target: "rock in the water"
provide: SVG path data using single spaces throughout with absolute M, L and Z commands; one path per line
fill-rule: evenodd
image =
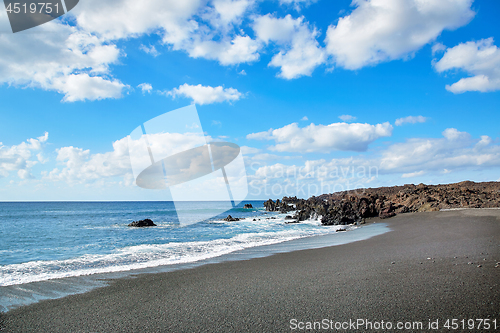
M 156 224 L 150 219 L 143 219 L 145 220 L 134 221 L 131 223 L 127 225 L 130 227 L 145 227 L 156 226 Z
M 245 204 L 244 207 L 246 209 L 252 209 L 253 208 L 252 204 Z
M 285 215 L 285 220 L 290 220 L 294 219 L 292 216 L 288 215 L 286 217 Z
M 241 219 L 237 218 L 234 218 L 230 215 L 229 215 L 224 219 L 222 220 L 230 222 L 236 221 L 238 221 Z

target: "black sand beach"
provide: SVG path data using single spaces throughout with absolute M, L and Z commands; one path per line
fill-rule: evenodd
M 496 318 L 497 332 L 500 328 L 500 267 L 495 267 L 500 260 L 500 210 L 484 210 L 469 210 L 402 214 L 384 221 L 393 231 L 362 241 L 334 247 L 278 254 L 263 258 L 206 265 L 186 270 L 154 274 L 112 281 L 110 285 L 84 294 L 46 301 L 16 309 L 2 315 L 0 327 L 4 332 L 274 332 L 309 331 L 307 322 L 320 322 L 324 331 L 336 331 L 335 324 L 344 326 L 346 332 L 371 331 L 367 321 L 371 322 L 373 331 L 392 331 L 387 329 L 389 321 L 394 332 L 398 322 L 407 323 L 422 322 L 422 327 L 415 326 L 405 331 L 449 331 L 443 326 L 448 319 L 457 319 L 458 331 L 472 319 L 489 319 L 490 326 Z M 474 331 L 485 331 L 484 326 L 477 330 L 480 321 L 476 321 Z M 436 330 L 429 329 L 429 322 L 438 325 Z M 354 327 L 348 322 L 361 324 L 362 319 L 364 324 Z M 380 221 L 377 217 L 368 223 Z M 495 331 L 492 325 L 488 331 Z

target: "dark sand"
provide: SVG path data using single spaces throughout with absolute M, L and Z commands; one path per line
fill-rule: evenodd
M 374 322 L 422 321 L 427 333 L 429 320 L 439 320 L 439 331 L 444 331 L 443 325 L 447 319 L 496 318 L 500 332 L 500 267 L 494 268 L 500 260 L 500 210 L 468 210 L 441 212 L 403 214 L 385 221 L 394 231 L 366 240 L 334 247 L 279 254 L 264 258 L 205 265 L 193 269 L 148 275 L 112 281 L 110 285 L 84 294 L 46 301 L 12 310 L 3 316 L 3 332 L 276 332 L 290 332 L 290 320 L 294 318 L 303 322 L 327 319 L 340 322 L 364 318 Z M 351 328 L 344 331 L 367 331 L 364 326 L 356 330 Z

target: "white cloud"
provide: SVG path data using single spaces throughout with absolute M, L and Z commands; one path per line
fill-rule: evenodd
M 57 78 L 53 80 L 53 86 L 60 92 L 65 94 L 63 101 L 70 102 L 89 100 L 91 101 L 95 100 L 99 100 L 107 98 L 121 98 L 123 89 L 129 86 L 123 84 L 117 80 L 108 80 L 98 76 L 90 76 L 84 72 L 83 74 L 73 74 Z
M 156 57 L 161 54 L 157 51 L 155 46 L 153 45 L 151 45 L 148 47 L 144 45 L 141 45 L 140 48 L 142 50 L 148 54 L 149 54 L 154 57 Z
M 180 96 L 192 99 L 194 103 L 201 105 L 207 104 L 236 101 L 243 97 L 243 94 L 237 90 L 233 88 L 224 88 L 221 86 L 216 87 L 197 85 L 192 85 L 184 84 L 176 88 L 172 89 L 172 90 L 165 93 L 168 96 L 175 98 Z
M 386 61 L 408 57 L 425 45 L 434 40 L 446 29 L 451 30 L 467 24 L 476 14 L 470 8 L 473 0 L 441 0 L 437 1 L 417 0 L 354 0 L 353 3 L 356 7 L 351 14 L 339 19 L 337 25 L 330 25 L 327 31 L 326 44 L 328 53 L 332 55 L 337 65 L 352 70 Z
M 245 75 L 243 76 L 247 75 L 246 71 L 245 70 L 241 70 L 241 71 L 237 73 L 240 75 Z
M 467 140 L 471 139 L 470 138 L 470 135 L 466 132 L 461 132 L 454 128 L 449 128 L 445 130 L 442 133 L 443 136 L 450 141 Z M 486 136 L 486 138 L 490 138 L 488 137 Z
M 329 152 L 334 150 L 349 151 L 366 151 L 369 144 L 382 137 L 386 137 L 391 136 L 393 127 L 387 122 L 375 125 L 356 123 L 349 124 L 345 123 L 335 123 L 328 125 L 316 125 L 312 124 L 303 128 L 299 128 L 297 122 L 275 130 L 271 129 L 265 132 L 255 133 L 247 135 L 247 139 L 267 140 L 274 140 L 277 144 L 268 149 L 281 152 Z
M 253 28 L 258 38 L 266 43 L 274 42 L 281 47 L 279 53 L 274 55 L 268 66 L 279 67 L 281 70 L 278 76 L 286 79 L 293 79 L 302 76 L 310 76 L 315 68 L 325 62 L 325 53 L 315 38 L 320 34 L 314 27 L 311 31 L 306 21 L 304 21 L 304 17 L 293 19 L 290 14 L 282 18 L 276 18 L 268 13 L 267 15 L 256 17 Z
M 228 24 L 239 21 L 243 15 L 255 2 L 254 0 L 214 0 L 213 3 L 214 9 L 218 19 L 219 19 L 222 24 Z
M 493 37 L 475 42 L 471 42 L 462 43 L 452 48 L 447 49 L 442 58 L 434 64 L 435 68 L 439 73 L 455 69 L 461 69 L 472 77 L 463 78 L 451 85 L 447 85 L 446 89 L 456 94 L 472 91 L 486 92 L 500 90 L 500 50 L 493 43 Z
M 443 169 L 452 170 L 469 167 L 482 166 L 500 166 L 500 146 L 491 144 L 492 142 L 488 136 L 482 136 L 480 141 L 473 140 L 469 133 L 459 131 L 453 128 L 449 128 L 442 132 L 444 138 L 430 139 L 416 138 L 407 140 L 406 142 L 394 144 L 382 153 L 380 160 L 380 168 L 387 172 L 415 172 L 415 170 L 434 171 Z
M 319 0 L 279 0 L 280 4 L 283 5 L 293 5 L 294 8 L 298 11 L 300 11 L 302 7 L 307 7 L 313 3 L 317 2 Z
M 81 3 L 68 15 L 74 16 L 75 27 L 57 21 L 53 21 L 34 28 L 29 33 L 13 34 L 0 34 L 0 83 L 23 87 L 31 87 L 55 91 L 64 94 L 64 101 L 98 100 L 108 98 L 119 98 L 129 86 L 111 77 L 110 65 L 118 63 L 119 58 L 126 55 L 114 44 L 121 39 L 134 38 L 153 33 L 159 35 L 165 43 L 171 45 L 171 49 L 186 51 L 191 57 L 213 59 L 224 65 L 230 65 L 258 60 L 262 43 L 242 34 L 241 29 L 231 26 L 238 22 L 253 4 L 254 0 L 215 0 L 208 5 L 205 0 L 154 0 L 139 4 L 136 0 L 112 0 L 104 2 L 96 0 L 89 0 Z M 141 45 L 141 49 L 155 57 L 159 54 L 154 46 Z M 0 15 L 0 23 L 8 25 L 7 14 L 3 11 Z M 207 15 L 210 11 L 215 15 Z
M 156 33 L 161 36 L 164 43 L 172 46 L 172 50 L 179 50 L 187 52 L 190 57 L 216 60 L 223 65 L 232 65 L 259 60 L 258 50 L 262 47 L 260 43 L 242 34 L 240 29 L 234 29 L 233 24 L 238 24 L 243 16 L 255 1 L 251 0 L 215 0 L 209 3 L 203 0 L 152 0 L 145 3 L 139 3 L 134 0 L 115 0 L 104 3 L 97 0 L 90 0 L 78 5 L 78 9 L 75 13 L 78 23 L 83 29 L 97 33 L 107 39 L 114 40 L 128 38 L 135 38 L 145 34 Z M 155 52 L 151 48 L 147 48 L 151 52 Z
M 147 93 L 151 93 L 152 89 L 153 89 L 152 85 L 148 83 L 142 83 L 137 86 L 137 87 L 141 89 L 143 94 Z
M 409 173 L 406 173 L 402 174 L 401 178 L 411 178 L 420 176 L 425 174 L 425 172 L 423 170 L 421 171 Z
M 305 117 L 301 118 L 301 121 L 308 121 L 309 120 L 307 116 L 303 116 Z
M 45 132 L 45 134 L 35 139 L 31 138 L 26 141 L 18 145 L 14 145 L 9 147 L 5 146 L 0 142 L 0 177 L 7 177 L 11 171 L 17 172 L 19 178 L 24 179 L 34 178 L 31 173 L 31 168 L 38 163 L 41 155 L 38 152 L 37 160 L 33 160 L 36 151 L 41 151 L 48 138 L 48 132 Z
M 258 60 L 259 58 L 258 50 L 261 48 L 261 44 L 247 36 L 237 36 L 230 40 L 226 39 L 221 41 L 206 40 L 196 37 L 193 43 L 185 47 L 190 56 L 194 58 L 204 58 L 214 60 L 218 60 L 221 65 L 235 65 L 241 63 L 252 62 Z
M 445 51 L 446 50 L 446 46 L 441 43 L 435 43 L 432 47 L 432 55 L 435 55 L 436 53 L 440 53 Z
M 100 154 L 91 154 L 89 150 L 85 150 L 71 146 L 57 149 L 57 161 L 65 166 L 61 169 L 57 168 L 46 174 L 44 178 L 54 181 L 63 181 L 69 184 L 84 183 L 101 180 L 112 177 L 123 176 L 131 172 L 130 160 L 128 150 L 127 138 L 113 142 L 113 151 Z
M 331 159 L 307 160 L 298 165 L 286 165 L 282 163 L 266 165 L 264 160 L 253 160 L 251 167 L 255 173 L 250 176 L 252 193 L 264 193 L 264 197 L 277 196 L 276 191 L 280 191 L 281 195 L 306 197 L 350 189 L 376 185 L 380 186 L 393 185 L 394 179 L 398 176 L 404 179 L 409 179 L 425 175 L 432 176 L 440 176 L 444 174 L 464 172 L 470 176 L 474 170 L 483 173 L 489 170 L 497 170 L 500 166 L 500 146 L 487 136 L 481 136 L 480 140 L 474 139 L 467 133 L 452 129 L 445 129 L 442 138 L 415 138 L 409 139 L 402 143 L 393 144 L 382 150 L 372 155 L 353 156 L 346 158 Z
M 126 137 L 113 142 L 113 150 L 108 152 L 92 154 L 89 149 L 85 150 L 81 148 L 70 146 L 57 149 L 57 161 L 63 167 L 54 168 L 52 171 L 44 173 L 44 179 L 52 181 L 62 181 L 68 184 L 86 184 L 98 182 L 105 184 L 104 180 L 116 177 L 123 178 L 122 183 L 126 185 L 132 185 L 131 178 L 132 169 L 129 151 L 135 156 L 143 157 L 142 144 L 140 140 L 130 140 Z M 188 132 L 183 134 L 179 133 L 161 133 L 148 135 L 148 141 L 154 156 L 170 156 L 182 151 L 192 148 L 205 140 L 210 141 L 214 140 L 209 136 L 205 137 L 202 133 L 190 133 Z M 148 153 L 146 152 L 146 162 L 148 166 L 150 162 Z M 144 164 L 143 161 L 139 161 L 135 158 L 134 163 Z
M 49 22 L 33 29 L 33 33 L 21 34 L 0 34 L 0 83 L 24 87 L 33 87 L 56 91 L 64 95 L 64 101 L 91 100 L 110 98 L 119 98 L 127 86 L 119 81 L 109 77 L 109 66 L 117 62 L 120 55 L 119 49 L 101 38 L 79 30 L 78 28 L 53 22 Z
M 356 117 L 349 115 L 342 115 L 338 117 L 340 119 L 345 122 L 348 122 L 356 120 Z
M 195 22 L 190 20 L 192 16 L 198 12 L 204 1 L 198 0 L 186 0 L 182 1 L 170 0 L 153 0 L 145 2 L 139 2 L 132 0 L 112 0 L 104 2 L 97 0 L 88 0 L 78 4 L 72 12 L 76 17 L 79 26 L 85 30 L 97 33 L 105 38 L 114 40 L 138 36 L 156 31 L 160 28 L 164 30 L 165 38 L 173 42 L 184 39 L 189 34 L 190 30 L 196 27 Z
M 256 148 L 247 146 L 241 146 L 240 149 L 243 155 L 251 155 L 256 154 L 261 152 L 261 149 Z
M 423 123 L 427 121 L 427 118 L 422 116 L 406 116 L 408 117 L 400 118 L 396 119 L 395 124 L 396 126 L 400 126 L 406 123 L 414 124 L 419 123 Z

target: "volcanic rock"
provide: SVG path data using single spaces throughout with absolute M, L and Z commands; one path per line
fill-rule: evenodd
M 306 200 L 295 197 L 284 197 L 280 200 L 274 201 L 270 199 L 263 204 L 267 211 L 277 211 L 284 213 L 295 210 L 296 214 L 292 217 L 299 222 L 313 218 L 320 218 L 323 225 L 342 225 L 355 223 L 370 217 L 388 218 L 401 213 L 436 211 L 443 209 L 462 208 L 487 208 L 500 207 L 500 182 L 488 182 L 478 183 L 467 181 L 462 183 L 440 185 L 410 184 L 399 186 L 352 190 L 317 196 L 313 196 Z
M 134 221 L 127 225 L 130 227 L 145 227 L 156 226 L 152 220 L 150 219 L 143 219 L 145 220 Z

